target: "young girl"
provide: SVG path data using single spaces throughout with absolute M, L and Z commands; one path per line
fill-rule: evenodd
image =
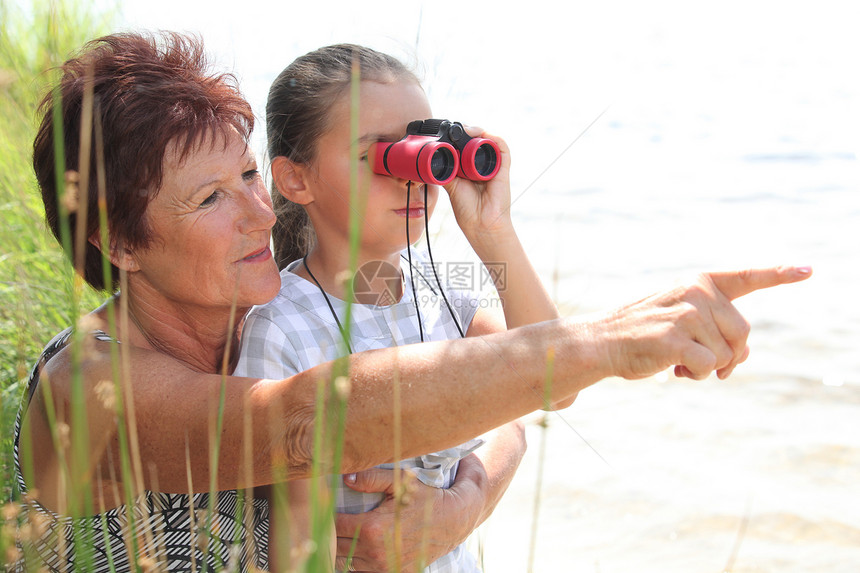
M 376 143 L 400 141 L 409 122 L 433 117 L 426 95 L 415 76 L 398 60 L 358 45 L 335 45 L 301 56 L 282 72 L 271 88 L 267 105 L 267 134 L 274 186 L 273 197 L 280 220 L 272 233 L 283 285 L 275 300 L 250 312 L 244 326 L 237 375 L 282 378 L 351 352 L 466 336 L 476 336 L 558 317 L 557 311 L 529 261 L 512 226 L 510 214 L 509 155 L 504 141 L 472 128 L 470 135 L 493 139 L 499 145 L 501 167 L 496 177 L 482 184 L 459 177 L 446 186 L 458 225 L 481 260 L 505 271 L 492 273 L 504 312 L 504 319 L 481 307 L 475 294 L 438 280 L 427 252 L 407 246 L 421 235 L 438 199 L 439 187 L 373 173 L 371 162 Z M 458 461 L 482 444 L 479 438 L 447 450 L 400 462 L 426 484 L 447 489 L 455 478 Z M 383 500 L 383 494 L 358 492 L 341 483 L 335 493 L 338 512 L 358 513 L 371 510 Z M 361 224 L 351 321 L 346 325 L 348 295 L 342 273 L 350 267 L 350 213 L 357 209 Z M 427 566 L 426 571 L 479 571 L 474 558 L 461 546 Z M 351 78 L 354 61 L 360 69 L 357 139 L 353 140 Z M 351 151 L 356 144 L 360 160 L 358 205 L 350 202 Z M 304 485 L 291 481 L 289 493 L 291 514 L 301 522 Z

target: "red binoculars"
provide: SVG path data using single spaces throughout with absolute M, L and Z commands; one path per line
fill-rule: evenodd
M 467 135 L 462 123 L 445 120 L 430 119 L 409 122 L 405 137 L 396 143 L 382 142 L 374 144 L 373 163 L 372 169 L 376 173 L 428 184 L 445 185 L 457 176 L 475 181 L 488 181 L 496 175 L 501 165 L 501 151 L 494 141 L 484 138 L 474 138 Z

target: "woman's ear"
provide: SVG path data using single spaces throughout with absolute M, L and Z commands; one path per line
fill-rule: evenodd
M 314 198 L 313 193 L 307 181 L 307 176 L 308 172 L 307 167 L 303 164 L 296 163 L 284 156 L 278 156 L 272 159 L 271 168 L 274 185 L 280 194 L 288 200 L 301 205 L 307 205 L 313 202 Z
M 127 272 L 134 272 L 139 270 L 139 265 L 131 250 L 116 244 L 112 244 L 109 251 L 108 256 L 111 263 L 116 267 Z M 104 253 L 99 234 L 96 233 L 89 237 L 88 242 Z

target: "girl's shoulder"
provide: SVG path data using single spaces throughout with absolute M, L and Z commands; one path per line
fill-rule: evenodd
M 243 328 L 243 339 L 248 331 L 270 328 L 269 324 L 274 324 L 282 330 L 292 330 L 300 326 L 303 321 L 313 318 L 312 322 L 316 323 L 320 318 L 325 319 L 328 315 L 325 300 L 320 293 L 318 287 L 292 271 L 301 264 L 301 260 L 292 263 L 280 271 L 281 281 L 281 287 L 277 295 L 270 302 L 252 307 L 247 316 Z M 325 315 L 320 311 L 325 308 Z

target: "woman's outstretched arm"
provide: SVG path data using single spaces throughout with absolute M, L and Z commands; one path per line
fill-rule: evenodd
M 481 337 L 413 345 L 351 355 L 341 473 L 357 471 L 394 459 L 395 383 L 399 388 L 398 410 L 410 423 L 399 428 L 401 458 L 448 448 L 543 406 L 546 352 L 553 348 L 555 359 L 551 399 L 558 402 L 607 377 L 642 378 L 675 366 L 677 374 L 700 380 L 715 371 L 722 378 L 747 357 L 748 324 L 730 301 L 755 290 L 803 280 L 812 273 L 808 268 L 783 267 L 752 271 L 703 274 L 687 286 L 675 288 L 586 320 L 555 320 Z M 143 485 L 167 492 L 186 492 L 190 476 L 195 489 L 208 490 L 215 419 L 224 392 L 222 432 L 219 436 L 219 461 L 214 483 L 219 490 L 275 482 L 274 464 L 287 464 L 293 478 L 308 477 L 313 457 L 315 405 L 318 385 L 332 376 L 333 364 L 325 364 L 284 380 L 254 380 L 220 376 L 195 372 L 162 354 L 140 350 L 129 353 L 123 370 L 130 381 L 126 386 L 134 402 L 140 474 Z M 115 411 L 102 404 L 99 382 L 112 379 L 111 363 L 98 350 L 82 367 L 92 467 L 98 467 L 107 494 L 113 495 L 118 468 L 108 464 L 119 457 Z M 44 419 L 43 393 L 35 393 L 40 403 L 31 408 L 33 448 L 39 492 L 59 482 L 59 466 L 52 436 Z M 60 353 L 47 364 L 45 381 L 49 383 L 59 422 L 74 428 L 70 415 L 72 399 L 69 357 Z M 243 433 L 246 418 L 252 420 L 253 435 Z M 55 477 L 43 478 L 45 470 Z

